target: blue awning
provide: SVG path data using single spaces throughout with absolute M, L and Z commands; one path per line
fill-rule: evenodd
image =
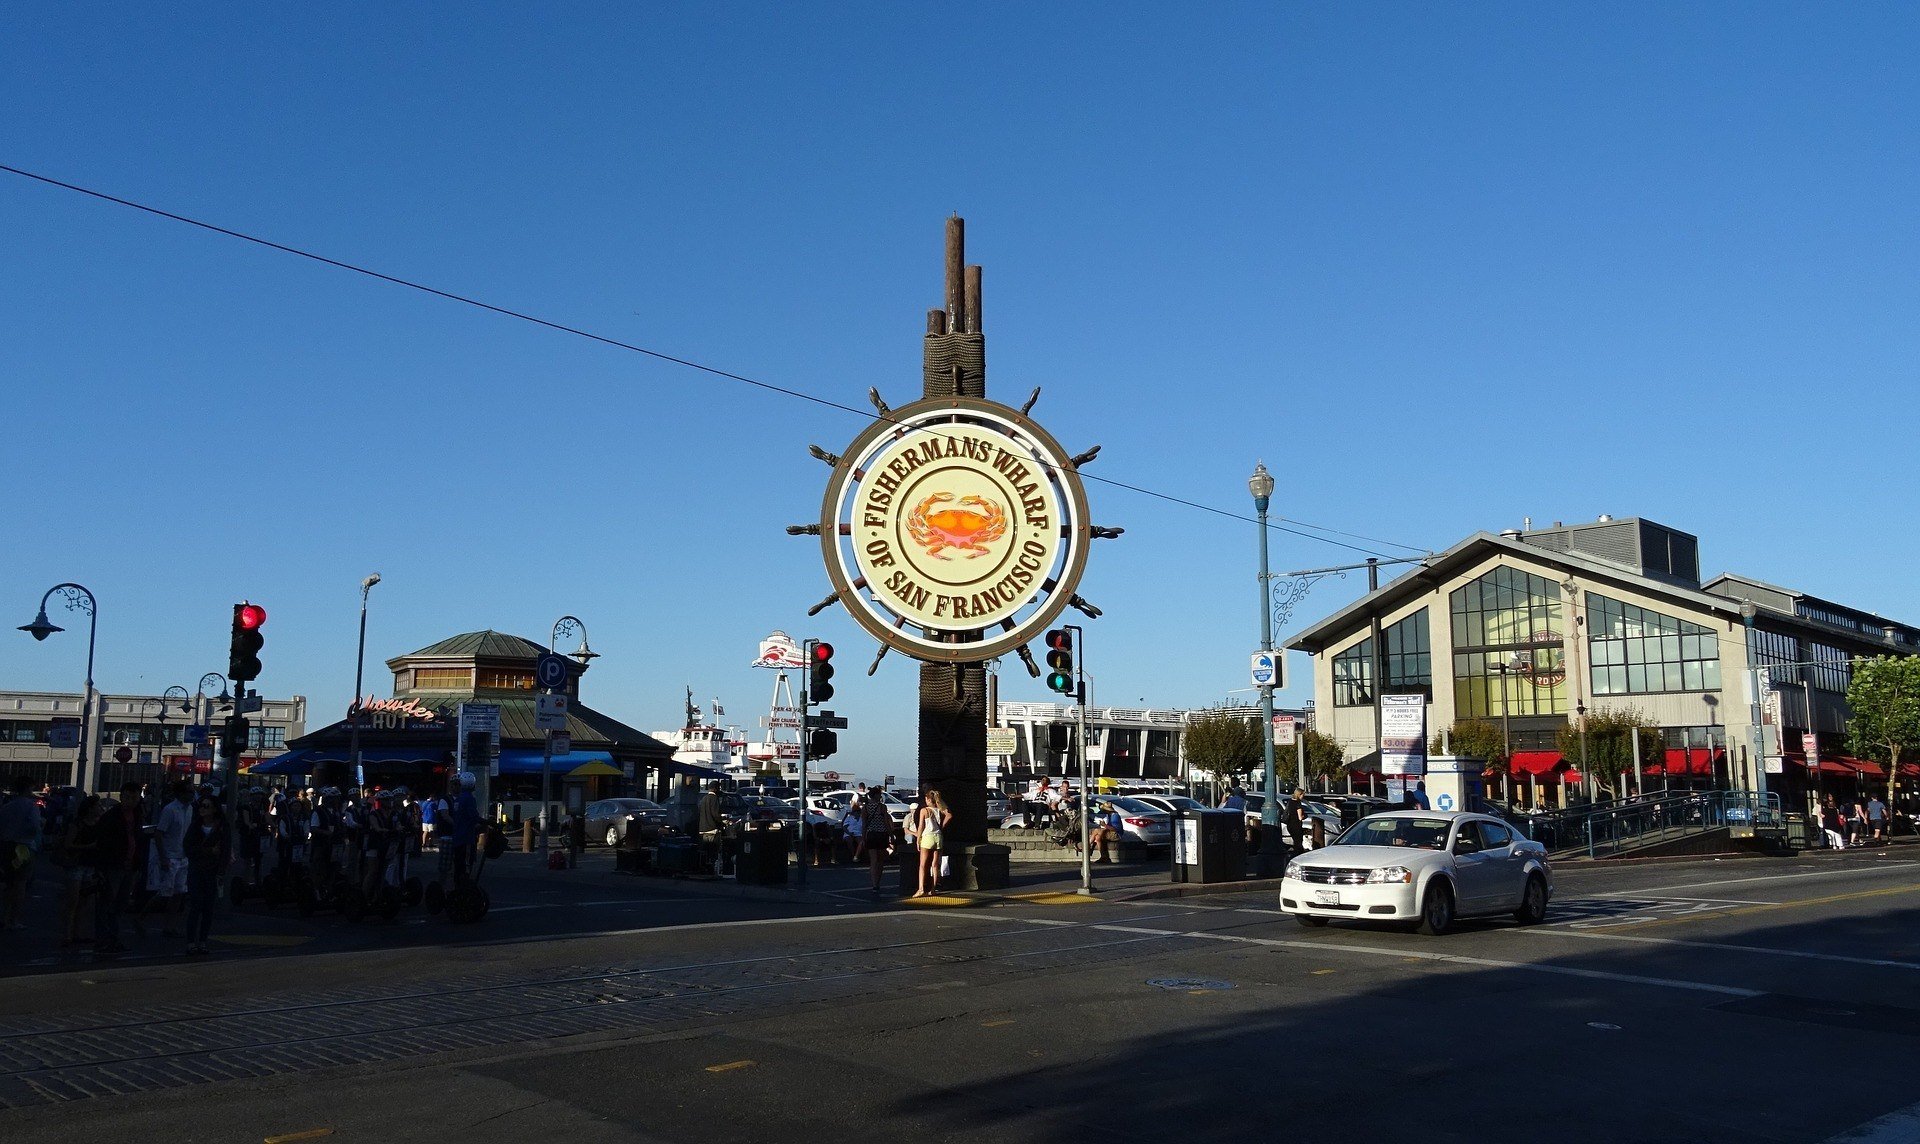
M 310 774 L 317 765 L 324 762 L 350 763 L 351 753 L 340 750 L 301 749 L 283 754 L 251 768 L 253 774 L 296 775 Z M 386 748 L 361 750 L 362 766 L 396 764 L 436 766 L 446 763 L 444 751 L 431 750 L 427 751 Z
M 505 775 L 539 775 L 542 771 L 544 751 L 524 748 L 503 748 L 500 754 L 500 774 Z M 617 766 L 609 752 L 596 750 L 575 750 L 570 753 L 552 756 L 552 773 L 560 777 L 575 767 L 592 762 L 600 762 Z
M 722 779 L 726 777 L 725 772 L 719 769 L 670 759 L 662 766 L 666 773 L 687 775 L 703 779 Z
M 314 751 L 298 750 L 286 753 L 254 766 L 251 770 L 250 774 L 293 775 L 303 775 L 312 772 Z

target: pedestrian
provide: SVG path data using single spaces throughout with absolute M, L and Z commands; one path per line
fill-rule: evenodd
M 1857 847 L 1863 845 L 1866 835 L 1866 826 L 1867 816 L 1864 801 L 1856 798 L 1853 802 L 1849 813 L 1850 845 Z
M 101 885 L 96 860 L 99 843 L 99 825 L 102 809 L 100 796 L 86 795 L 68 821 L 55 861 L 63 870 L 64 892 L 61 919 L 61 949 L 70 949 L 81 944 L 94 944 L 93 928 L 90 917 L 83 927 L 82 919 Z
M 42 817 L 39 802 L 33 795 L 33 782 L 23 774 L 12 780 L 10 797 L 0 805 L 0 890 L 4 890 L 4 905 L 0 912 L 0 929 L 21 930 L 25 928 L 21 918 L 35 858 L 41 846 Z
M 1238 811 L 1245 812 L 1246 800 L 1241 787 L 1236 782 L 1229 785 L 1227 796 L 1222 801 L 1218 809 Z
M 724 809 L 719 781 L 709 783 L 698 804 L 697 827 L 702 848 L 703 867 L 716 874 L 724 873 L 722 851 L 723 835 L 725 827 Z
M 861 829 L 861 841 L 870 869 L 872 894 L 877 897 L 882 893 L 882 878 L 884 867 L 892 849 L 893 821 L 885 800 L 877 789 L 861 802 L 858 818 Z
M 473 792 L 476 781 L 472 772 L 461 771 L 450 785 L 450 798 L 446 814 L 449 823 L 448 836 L 442 847 L 451 850 L 451 865 L 455 887 L 465 886 L 474 861 L 481 823 L 478 805 Z
M 237 811 L 240 852 L 243 872 L 250 882 L 257 884 L 262 878 L 263 841 L 267 834 L 268 822 L 265 791 L 257 786 L 251 788 L 242 796 Z
M 1423 781 L 1416 783 L 1412 796 L 1412 807 L 1421 810 L 1431 810 L 1430 801 Z
M 104 804 L 98 828 L 99 845 L 95 852 L 95 864 L 102 884 L 95 902 L 96 955 L 124 952 L 126 948 L 120 939 L 120 914 L 135 897 L 140 868 L 138 860 L 143 840 L 141 830 L 142 785 L 136 781 L 122 785 L 119 800 Z
M 1844 850 L 1846 845 L 1843 833 L 1844 821 L 1836 807 L 1834 797 L 1829 793 L 1818 808 L 1820 826 L 1824 837 L 1829 847 L 1836 850 Z
M 1121 839 L 1121 815 L 1111 802 L 1103 800 L 1096 805 L 1095 825 L 1088 838 L 1089 850 L 1097 847 L 1099 856 L 1091 861 L 1095 863 L 1110 863 L 1109 845 Z
M 419 841 L 422 853 L 430 846 L 434 828 L 437 800 L 429 798 L 418 804 L 417 813 L 420 824 Z
M 845 838 L 852 844 L 851 858 L 853 862 L 858 863 L 864 855 L 864 844 L 865 828 L 864 815 L 867 796 L 865 785 L 861 783 L 855 797 L 849 804 L 840 821 Z
M 1306 850 L 1307 820 L 1305 806 L 1306 793 L 1303 788 L 1295 787 L 1287 803 L 1283 804 L 1282 811 L 1284 825 L 1292 837 L 1292 843 L 1295 853 L 1302 853 Z
M 188 944 L 185 951 L 189 955 L 206 955 L 211 952 L 207 944 L 221 877 L 231 864 L 232 844 L 230 827 L 218 801 L 211 797 L 202 797 L 198 802 L 193 821 L 183 837 L 182 846 L 187 866 L 188 890 L 187 929 Z
M 1887 839 L 1887 806 L 1875 795 L 1870 797 L 1865 807 L 1866 819 L 1873 843 L 1877 845 L 1885 843 Z
M 939 891 L 942 833 L 952 816 L 938 790 L 927 790 L 923 797 L 923 804 L 917 812 L 917 844 L 919 864 L 919 890 L 915 896 L 931 896 Z
M 159 899 L 164 936 L 181 937 L 175 921 L 183 911 L 188 890 L 188 869 L 183 848 L 185 837 L 194 817 L 192 808 L 193 788 L 189 781 L 179 780 L 172 789 L 172 799 L 160 810 L 153 827 L 152 846 L 149 856 L 147 890 Z

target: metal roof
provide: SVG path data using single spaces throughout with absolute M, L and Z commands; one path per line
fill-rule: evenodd
M 406 655 L 387 661 L 393 663 L 415 658 L 485 657 L 489 658 L 534 659 L 548 651 L 544 646 L 525 638 L 488 629 L 453 636 Z

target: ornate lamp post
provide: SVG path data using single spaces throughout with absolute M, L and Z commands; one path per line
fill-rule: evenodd
M 364 653 L 368 597 L 372 587 L 381 582 L 381 576 L 376 572 L 366 577 L 361 584 L 362 599 L 359 617 L 359 631 L 356 662 L 356 677 L 351 708 L 350 735 L 349 751 L 356 784 L 364 783 L 364 778 L 359 740 L 361 720 Z
M 544 743 L 542 775 L 542 799 L 540 843 L 540 852 L 543 856 L 548 853 L 550 845 L 552 746 L 552 730 L 543 732 Z M 580 647 L 570 655 L 585 665 L 599 654 L 590 650 L 584 623 L 573 615 L 563 615 L 553 626 L 550 633 L 549 652 L 553 651 L 561 637 L 570 635 L 577 630 L 580 635 Z
M 97 628 L 97 602 L 90 590 L 76 583 L 62 583 L 51 588 L 43 597 L 36 618 L 30 623 L 18 628 L 31 634 L 37 641 L 44 641 L 49 635 L 66 630 L 51 623 L 46 614 L 46 602 L 57 593 L 61 595 L 68 609 L 82 612 L 89 617 L 89 642 L 78 748 L 73 775 L 73 785 L 84 792 L 89 789 L 88 754 L 90 744 L 93 749 L 93 778 L 97 780 L 98 764 L 98 743 L 91 742 L 90 725 L 92 712 L 94 651 Z
M 1273 695 L 1272 682 L 1260 685 L 1262 719 L 1260 733 L 1263 749 L 1263 782 L 1265 793 L 1261 814 L 1261 843 L 1257 863 L 1259 873 L 1263 878 L 1277 874 L 1285 858 L 1280 832 L 1278 786 L 1273 738 Z M 1247 483 L 1257 511 L 1259 526 L 1259 591 L 1261 622 L 1261 651 L 1271 654 L 1273 650 L 1273 619 L 1270 604 L 1271 575 L 1269 565 L 1267 517 L 1275 481 L 1261 461 Z

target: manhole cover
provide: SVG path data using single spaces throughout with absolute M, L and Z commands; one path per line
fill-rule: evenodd
M 1168 978 L 1149 979 L 1146 983 L 1151 986 L 1169 990 L 1184 991 L 1224 991 L 1234 988 L 1233 982 L 1205 979 Z

